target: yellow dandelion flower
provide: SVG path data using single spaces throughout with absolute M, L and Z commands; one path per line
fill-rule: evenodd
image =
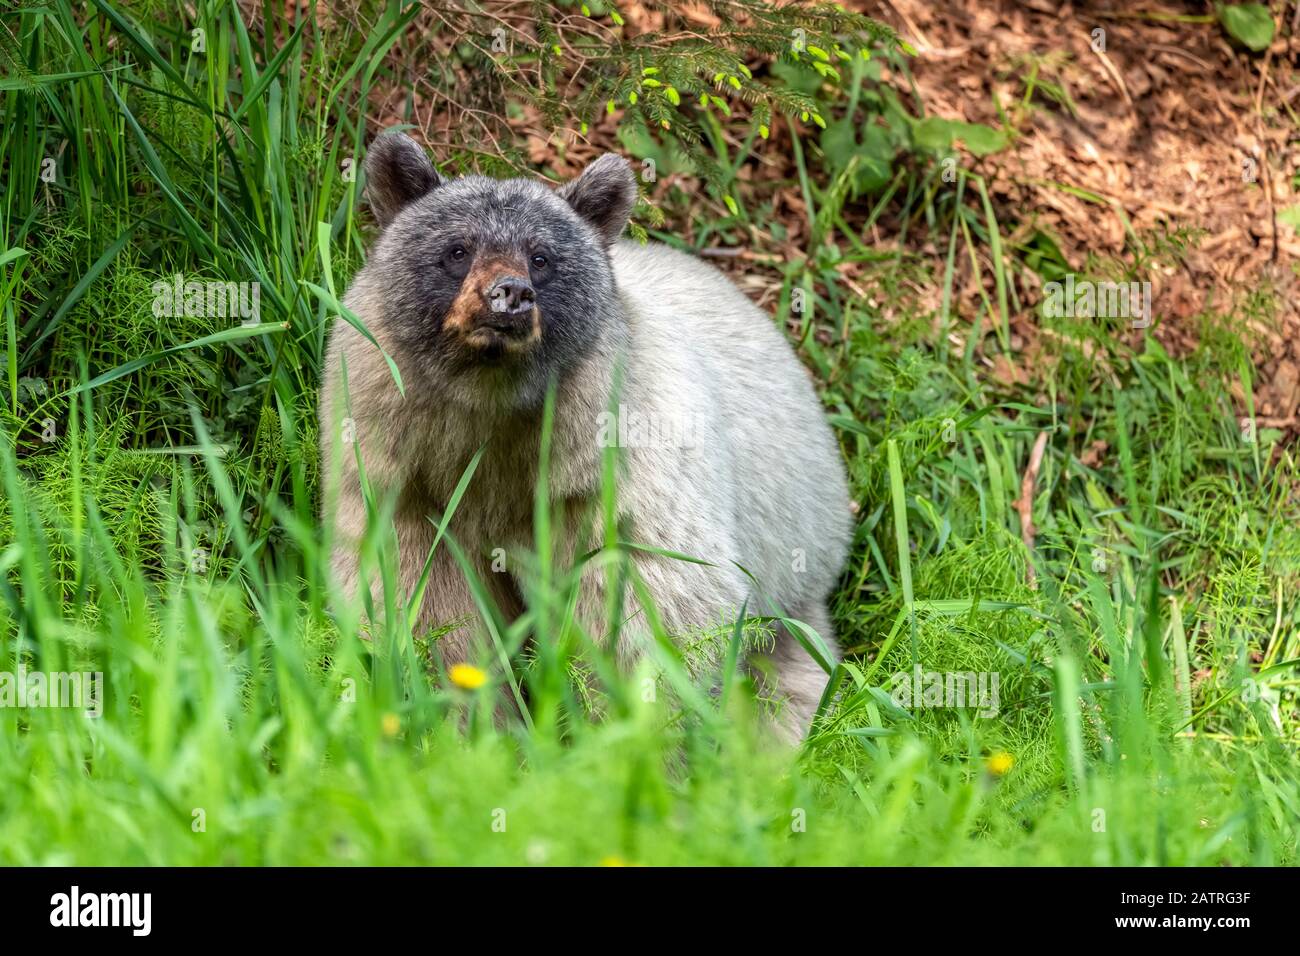
M 400 718 L 396 714 L 390 713 L 385 713 L 381 720 L 381 725 L 383 732 L 386 736 L 393 737 L 399 733 L 401 726 Z
M 483 686 L 487 681 L 487 673 L 479 668 L 468 664 L 460 663 L 452 666 L 448 673 L 449 680 L 456 686 L 468 690 L 475 690 Z
M 996 752 L 989 757 L 987 761 L 987 768 L 990 773 L 996 776 L 1002 776 L 1013 768 L 1015 761 L 1013 756 L 1006 752 Z
M 626 867 L 627 863 L 620 857 L 616 855 L 608 856 L 602 859 L 600 865 L 604 867 Z

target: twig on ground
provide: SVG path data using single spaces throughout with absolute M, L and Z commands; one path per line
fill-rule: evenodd
M 1035 530 L 1032 520 L 1033 499 L 1036 483 L 1049 435 L 1048 431 L 1042 431 L 1038 435 L 1032 450 L 1029 462 L 1022 479 L 1020 496 L 1014 503 L 1020 517 L 1021 532 L 1027 551 L 1027 581 L 1030 587 L 1036 587 L 1036 573 L 1033 562 L 1033 551 L 1035 540 Z

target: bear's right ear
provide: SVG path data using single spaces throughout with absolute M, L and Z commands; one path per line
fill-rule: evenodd
M 402 208 L 444 183 L 444 179 L 437 173 L 423 149 L 404 133 L 390 131 L 372 142 L 364 163 L 366 178 L 366 195 L 373 213 L 381 228 L 386 228 Z

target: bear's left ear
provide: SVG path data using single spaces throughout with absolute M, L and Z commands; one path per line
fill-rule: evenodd
M 620 236 L 628 221 L 638 195 L 635 178 L 626 160 L 614 153 L 607 153 L 590 165 L 574 180 L 561 187 L 557 192 L 580 216 L 596 229 L 607 247 L 612 245 Z

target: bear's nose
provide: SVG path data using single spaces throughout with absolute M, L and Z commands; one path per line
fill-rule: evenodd
M 513 315 L 529 312 L 535 307 L 535 291 L 526 279 L 516 276 L 507 276 L 499 279 L 489 287 L 487 298 L 491 312 L 500 314 Z

